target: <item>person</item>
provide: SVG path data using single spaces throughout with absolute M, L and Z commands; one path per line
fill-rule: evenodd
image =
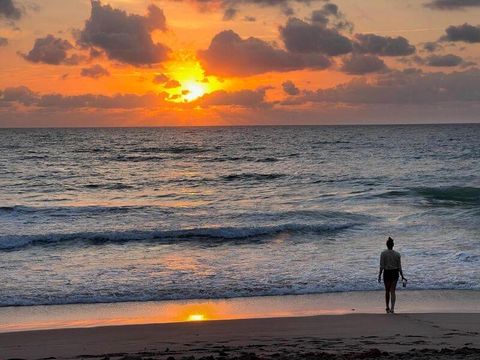
M 386 313 L 395 313 L 395 308 L 396 296 L 395 292 L 400 273 L 402 281 L 407 281 L 403 274 L 401 263 L 401 255 L 397 251 L 393 250 L 394 245 L 394 241 L 390 236 L 386 243 L 387 249 L 382 252 L 380 258 L 380 268 L 378 278 L 378 282 L 381 283 L 382 272 L 384 281 L 385 291 Z

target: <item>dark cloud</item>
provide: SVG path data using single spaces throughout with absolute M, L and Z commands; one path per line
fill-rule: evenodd
M 244 39 L 234 32 L 230 30 L 221 32 L 214 37 L 208 49 L 198 52 L 198 56 L 203 67 L 207 73 L 223 76 L 248 76 L 268 72 L 277 71 L 281 72 L 305 69 L 324 69 L 331 65 L 328 58 L 320 54 L 294 54 L 278 48 L 271 44 L 257 38 L 252 37 Z
M 440 10 L 462 10 L 468 7 L 480 7 L 480 0 L 434 0 L 425 4 L 425 6 L 433 9 Z
M 435 55 L 429 56 L 426 60 L 426 64 L 430 66 L 437 67 L 451 67 L 460 65 L 464 62 L 462 58 L 459 56 L 452 54 L 448 54 L 446 55 Z
M 244 19 L 244 21 L 251 22 L 256 22 L 256 17 L 250 16 L 245 16 Z
M 0 0 L 0 18 L 5 18 L 9 20 L 18 20 L 20 19 L 22 15 L 22 11 L 15 4 L 12 0 Z
M 163 74 L 159 74 L 155 75 L 152 81 L 153 83 L 158 84 L 162 84 L 166 83 L 169 79 L 166 75 L 162 73 Z
M 9 43 L 7 38 L 1 37 L 0 38 L 0 47 L 3 47 L 8 45 L 8 43 Z
M 254 90 L 244 90 L 229 92 L 222 90 L 216 91 L 212 93 L 205 95 L 196 101 L 198 103 L 203 106 L 233 106 L 253 108 L 258 107 L 263 107 L 267 105 L 265 101 L 265 96 L 267 88 L 262 88 Z
M 304 96 L 297 101 L 355 104 L 391 104 L 404 105 L 413 104 L 426 106 L 443 102 L 480 102 L 480 70 L 476 69 L 460 72 L 453 72 L 448 74 L 441 72 L 428 73 L 412 69 L 402 71 L 392 71 L 381 75 L 372 82 L 362 78 L 357 78 L 348 83 L 327 89 L 322 89 L 312 92 L 306 92 Z
M 237 14 L 238 10 L 234 8 L 229 8 L 225 10 L 223 18 L 225 20 L 232 20 Z
M 423 44 L 423 50 L 427 51 L 428 52 L 434 52 L 442 47 L 439 43 L 435 42 L 427 42 Z
M 33 48 L 26 54 L 19 53 L 26 60 L 35 63 L 43 63 L 53 65 L 65 64 L 68 65 L 76 65 L 80 59 L 77 55 L 68 56 L 68 51 L 73 49 L 72 44 L 68 41 L 49 34 L 45 37 L 36 39 Z
M 290 18 L 285 26 L 280 27 L 280 34 L 287 50 L 297 53 L 313 53 L 322 54 L 330 56 L 334 56 L 346 54 L 352 51 L 352 45 L 350 40 L 346 37 L 340 34 L 337 29 L 327 27 L 323 24 L 313 22 L 309 23 L 297 18 Z
M 92 65 L 91 67 L 83 68 L 81 71 L 81 76 L 86 77 L 90 77 L 96 79 L 106 76 L 110 76 L 110 72 L 99 64 L 95 64 L 97 65 Z
M 68 96 L 57 94 L 41 94 L 34 92 L 25 86 L 15 87 L 7 88 L 2 91 L 0 97 L 0 106 L 4 105 L 21 104 L 25 106 L 54 109 L 80 109 L 84 108 L 88 109 L 92 108 L 101 109 L 129 109 L 142 108 L 146 106 L 160 105 L 167 98 L 165 93 L 156 94 L 154 93 L 149 93 L 141 95 L 131 94 L 120 94 L 109 96 L 94 94 L 87 94 Z
M 32 91 L 28 88 L 24 86 L 13 87 L 5 88 L 2 92 L 0 99 L 0 103 L 2 102 L 7 103 L 16 102 L 23 105 L 28 106 L 32 105 L 38 100 L 38 96 Z
M 300 94 L 300 90 L 298 88 L 291 80 L 284 82 L 282 85 L 282 87 L 285 93 L 292 96 L 296 96 L 296 95 Z
M 337 5 L 333 3 L 327 2 L 321 9 L 313 11 L 311 17 L 311 23 L 325 27 L 329 25 L 336 29 L 341 30 L 353 31 L 353 24 L 345 18 L 344 14 L 340 11 Z
M 480 26 L 474 26 L 467 23 L 462 24 L 464 25 L 454 26 L 450 26 L 445 30 L 446 34 L 440 39 L 444 41 L 449 41 L 456 42 L 458 41 L 470 43 L 480 43 Z
M 181 86 L 180 82 L 176 81 L 178 80 L 171 79 L 164 83 L 164 88 L 169 89 L 177 88 Z
M 326 1 L 324 0 L 170 0 L 173 1 L 180 1 L 189 2 L 195 4 L 203 11 L 222 9 L 224 12 L 224 19 L 229 20 L 236 16 L 238 12 L 238 8 L 245 5 L 254 5 L 264 7 L 275 7 L 280 8 L 285 15 L 289 16 L 293 14 L 292 4 L 309 4 L 316 1 Z
M 128 14 L 124 11 L 112 8 L 110 5 L 102 5 L 100 1 L 92 0 L 91 3 L 92 6 L 90 18 L 86 21 L 84 29 L 80 32 L 78 42 L 84 46 L 90 46 L 103 50 L 110 59 L 134 65 L 145 65 L 159 63 L 167 59 L 169 50 L 165 45 L 158 43 L 154 43 L 151 36 L 151 32 L 155 30 L 166 31 L 166 20 L 163 11 L 153 4 L 148 7 L 148 14 L 144 16 Z
M 404 56 L 413 54 L 416 50 L 415 46 L 411 45 L 407 39 L 401 36 L 395 37 L 382 36 L 374 34 L 356 34 L 354 45 L 355 51 L 364 54 L 368 54 L 382 56 Z
M 383 60 L 373 55 L 366 55 L 354 54 L 344 59 L 341 71 L 353 75 L 361 75 L 369 73 L 385 71 L 387 68 Z

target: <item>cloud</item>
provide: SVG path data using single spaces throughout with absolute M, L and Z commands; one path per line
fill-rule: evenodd
M 223 18 L 225 20 L 232 20 L 237 14 L 238 10 L 234 8 L 229 8 L 225 10 Z
M 110 76 L 110 72 L 99 64 L 95 64 L 97 65 L 91 65 L 93 66 L 87 68 L 83 68 L 81 71 L 81 76 L 86 77 L 90 77 L 96 79 L 100 78 L 104 76 Z
M 480 7 L 480 0 L 434 0 L 425 4 L 425 6 L 437 10 L 463 10 L 468 7 Z
M 38 98 L 36 94 L 28 88 L 24 86 L 19 86 L 15 87 L 9 87 L 4 89 L 1 93 L 0 100 L 0 105 L 2 102 L 5 103 L 16 102 L 24 105 L 29 106 L 35 103 Z
M 447 41 L 456 42 L 458 41 L 470 43 L 480 43 L 480 26 L 473 26 L 467 23 L 462 24 L 464 25 L 454 26 L 455 25 L 450 26 L 445 30 L 446 34 L 440 40 Z
M 72 44 L 67 40 L 61 39 L 50 34 L 43 38 L 37 38 L 32 49 L 27 54 L 19 53 L 25 60 L 35 63 L 43 63 L 53 65 L 65 64 L 68 65 L 76 65 L 80 59 L 78 55 L 73 55 L 68 58 L 68 51 L 73 49 Z
M 356 34 L 354 45 L 355 51 L 364 54 L 368 54 L 382 56 L 404 56 L 413 54 L 416 50 L 415 46 L 411 45 L 407 39 L 401 36 L 397 37 L 382 36 L 374 34 Z
M 244 90 L 229 92 L 222 90 L 216 91 L 205 95 L 196 101 L 199 104 L 206 107 L 211 106 L 232 106 L 253 108 L 258 107 L 263 107 L 268 105 L 265 101 L 265 96 L 267 88 L 260 88 L 255 90 Z
M 385 71 L 387 68 L 383 60 L 373 55 L 364 55 L 354 54 L 344 59 L 341 71 L 353 75 L 361 75 L 369 73 Z
M 288 80 L 282 84 L 282 87 L 285 93 L 292 96 L 296 96 L 296 95 L 300 94 L 300 90 L 298 88 L 292 81 Z
M 333 3 L 327 2 L 321 9 L 313 11 L 311 17 L 311 22 L 318 25 L 323 26 L 331 25 L 334 28 L 338 30 L 344 30 L 353 31 L 353 24 L 347 20 L 345 16 L 339 9 L 337 5 Z
M 122 10 L 112 8 L 110 5 L 102 5 L 100 1 L 92 0 L 91 3 L 92 6 L 90 18 L 86 21 L 84 29 L 80 32 L 78 41 L 81 45 L 93 47 L 103 50 L 110 59 L 129 64 L 136 65 L 146 65 L 160 63 L 167 59 L 169 51 L 168 47 L 160 43 L 154 43 L 150 33 L 155 30 L 166 31 L 166 20 L 163 11 L 153 4 L 148 7 L 148 14 L 144 16 L 129 14 Z
M 159 74 L 155 75 L 152 81 L 155 84 L 162 84 L 166 83 L 169 79 L 166 75 L 162 73 L 163 74 Z
M 334 56 L 346 54 L 352 52 L 352 43 L 348 38 L 340 34 L 336 28 L 328 28 L 325 23 L 312 21 L 311 24 L 297 18 L 290 18 L 285 26 L 280 27 L 280 34 L 287 50 L 296 53 L 316 53 L 330 56 Z
M 439 43 L 435 42 L 427 42 L 423 44 L 423 49 L 428 52 L 434 52 L 442 47 Z
M 460 102 L 480 102 L 480 69 L 474 69 L 461 72 L 453 72 L 448 74 L 441 72 L 428 73 L 413 69 L 408 69 L 403 71 L 392 71 L 379 76 L 373 81 L 368 81 L 364 78 L 357 78 L 347 83 L 331 88 L 308 92 L 297 101 L 310 102 L 318 102 L 352 104 L 389 104 L 404 105 L 413 104 L 423 106 L 441 103 Z
M 452 54 L 448 54 L 446 55 L 434 55 L 430 56 L 426 59 L 426 63 L 428 66 L 439 67 L 451 67 L 460 65 L 464 63 L 463 59 L 459 56 Z
M 183 1 L 192 3 L 198 6 L 203 11 L 208 11 L 220 9 L 224 10 L 224 20 L 229 20 L 235 17 L 238 13 L 238 8 L 245 5 L 252 5 L 264 7 L 279 7 L 286 15 L 290 15 L 293 13 L 292 4 L 308 4 L 318 0 L 170 0 L 173 1 Z
M 2 47 L 7 46 L 9 42 L 8 43 L 8 39 L 4 37 L 0 37 L 0 47 Z
M 277 47 L 260 39 L 252 37 L 243 39 L 237 34 L 231 30 L 218 33 L 212 40 L 209 48 L 198 52 L 198 57 L 203 67 L 208 74 L 213 74 L 221 76 L 247 76 L 269 72 L 282 72 L 305 69 L 324 69 L 330 66 L 330 60 L 326 57 L 320 54 L 294 54 Z
M 4 17 L 5 18 L 9 20 L 18 20 L 20 19 L 22 15 L 22 11 L 16 6 L 12 0 L 0 0 L 0 18 Z
M 181 83 L 179 81 L 172 79 L 171 79 L 164 83 L 164 88 L 169 89 L 177 88 L 181 86 Z
M 166 97 L 165 93 L 156 94 L 152 92 L 141 95 L 133 94 L 118 94 L 110 96 L 95 94 L 85 94 L 69 96 L 58 94 L 43 94 L 37 93 L 24 86 L 6 88 L 0 92 L 0 107 L 17 103 L 25 106 L 32 107 L 54 109 L 130 109 L 141 108 L 148 106 L 161 105 L 164 101 Z

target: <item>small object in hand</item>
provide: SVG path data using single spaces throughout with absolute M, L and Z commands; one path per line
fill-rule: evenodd
M 405 288 L 407 285 L 407 279 L 403 279 L 402 282 L 402 286 Z

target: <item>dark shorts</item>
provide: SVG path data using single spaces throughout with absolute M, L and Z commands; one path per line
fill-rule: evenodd
M 399 270 L 397 269 L 393 269 L 395 270 L 384 270 L 384 272 L 383 276 L 384 282 L 398 281 L 399 277 Z

